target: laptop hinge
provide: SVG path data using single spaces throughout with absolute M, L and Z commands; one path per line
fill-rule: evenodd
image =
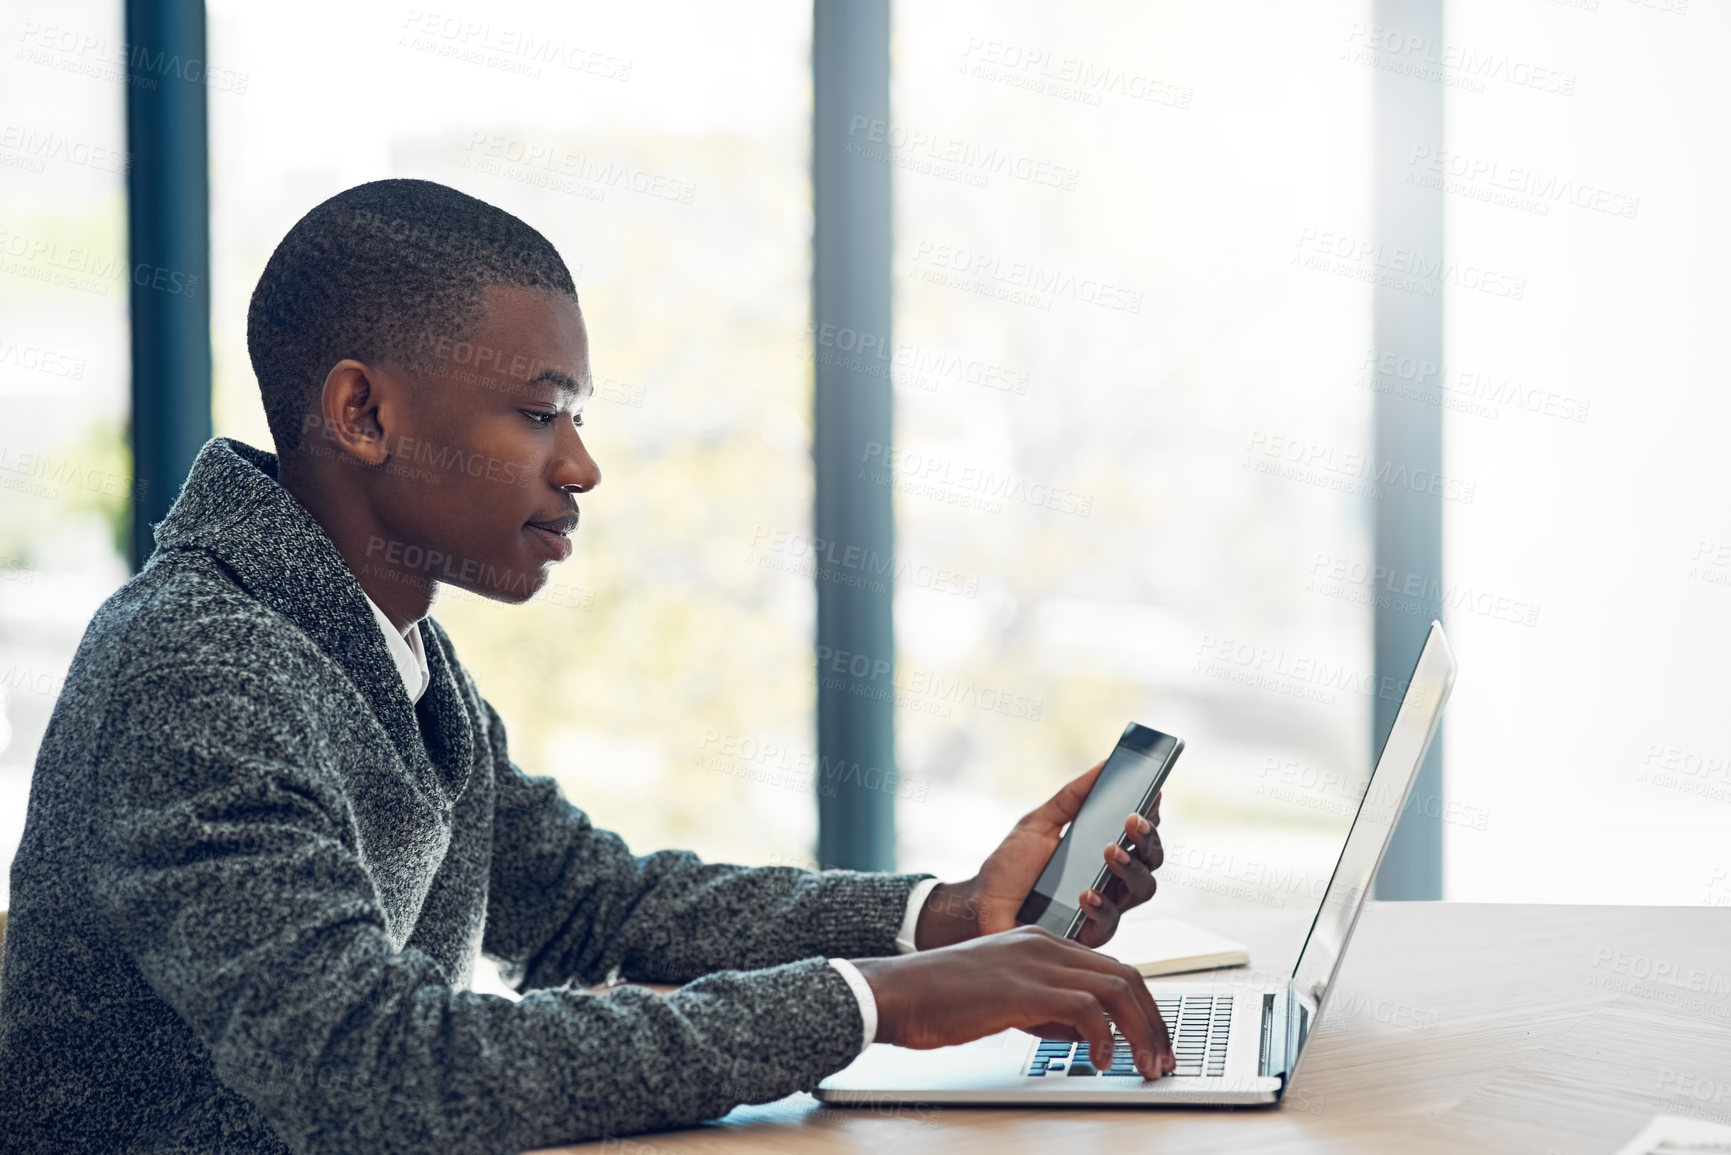
M 1259 1070 L 1262 1075 L 1285 1078 L 1289 1071 L 1289 1036 L 1291 1031 L 1288 1019 L 1288 1008 L 1292 997 L 1289 991 L 1265 992 L 1263 1004 L 1262 1047 Z
M 1271 1037 L 1274 1014 L 1274 994 L 1269 992 L 1264 994 L 1262 1011 L 1260 1035 L 1260 1052 L 1258 1068 L 1259 1074 L 1266 1076 L 1269 1072 L 1269 1063 L 1271 1051 Z

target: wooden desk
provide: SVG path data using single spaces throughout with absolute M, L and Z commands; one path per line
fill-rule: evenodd
M 1086 1150 L 1204 1152 L 1517 1152 L 1525 1154 L 1612 1152 L 1659 1112 L 1731 1122 L 1731 913 L 1721 909 L 1376 903 L 1365 911 L 1326 1015 L 1281 1108 L 1241 1110 L 829 1108 L 804 1095 L 736 1111 L 715 1124 L 562 1149 L 640 1155 L 711 1152 L 981 1152 L 985 1155 Z M 1255 969 L 1288 971 L 1309 920 L 1221 918 L 1207 924 L 1248 942 Z

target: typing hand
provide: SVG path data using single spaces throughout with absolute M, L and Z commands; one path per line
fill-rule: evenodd
M 915 945 L 923 951 L 1014 928 L 1017 914 L 1058 843 L 1062 828 L 1075 817 L 1103 766 L 1103 761 L 1065 785 L 1046 803 L 1024 816 L 971 880 L 938 885 L 929 896 L 916 926 Z M 1151 820 L 1127 814 L 1123 828 L 1133 844 L 1127 853 L 1112 842 L 1099 850 L 1112 875 L 1103 892 L 1090 888 L 1075 898 L 1086 917 L 1078 941 L 1095 948 L 1111 939 L 1123 912 L 1149 900 L 1157 890 L 1153 873 L 1163 862 L 1163 849 L 1158 835 L 1159 799 L 1157 795 Z
M 878 1013 L 877 1041 L 920 1049 L 959 1044 L 1015 1027 L 1045 1037 L 1086 1041 L 1099 1068 L 1110 1067 L 1113 1044 L 1111 1028 L 1114 1023 L 1129 1046 L 1136 1070 L 1149 1080 L 1171 1073 L 1176 1067 L 1169 1032 L 1142 977 L 1132 968 L 1036 927 L 1022 927 L 945 948 L 889 958 L 854 960 L 873 991 Z

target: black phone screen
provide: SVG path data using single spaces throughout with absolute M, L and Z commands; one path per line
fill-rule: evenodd
M 1063 937 L 1073 937 L 1081 922 L 1077 899 L 1083 890 L 1102 884 L 1107 872 L 1102 852 L 1108 843 L 1123 842 L 1125 817 L 1133 812 L 1145 812 L 1183 746 L 1180 740 L 1132 722 L 1107 760 L 1087 798 L 1055 850 L 1018 915 L 1018 922 L 1037 924 Z

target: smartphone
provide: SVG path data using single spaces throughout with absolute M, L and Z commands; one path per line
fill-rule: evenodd
M 1185 743 L 1180 739 L 1132 722 L 1127 727 L 1018 914 L 1019 923 L 1038 925 L 1062 937 L 1075 939 L 1086 917 L 1078 903 L 1080 894 L 1088 888 L 1103 889 L 1112 876 L 1102 854 L 1109 841 L 1128 849 L 1132 841 L 1123 829 L 1126 816 L 1133 812 L 1149 817 L 1156 797 Z

